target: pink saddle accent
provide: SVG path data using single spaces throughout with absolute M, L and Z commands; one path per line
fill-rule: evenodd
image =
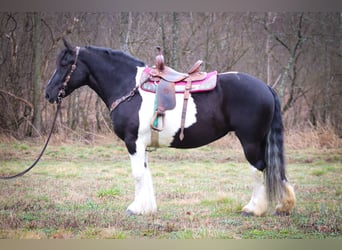
M 211 71 L 213 72 L 206 73 L 205 72 L 206 76 L 204 79 L 200 80 L 192 80 L 190 92 L 192 93 L 199 92 L 205 92 L 213 90 L 216 86 L 217 82 L 217 71 Z M 158 79 L 151 77 L 150 73 L 151 69 L 150 68 L 146 68 L 143 73 L 141 84 L 141 89 L 148 92 L 155 93 L 160 82 Z M 181 81 L 175 82 L 175 92 L 178 93 L 184 93 L 185 91 L 185 87 L 187 82 L 187 78 Z

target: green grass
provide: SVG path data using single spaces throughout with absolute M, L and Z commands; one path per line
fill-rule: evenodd
M 97 197 L 102 198 L 110 197 L 114 197 L 121 196 L 121 192 L 120 188 L 116 187 L 114 188 L 106 189 L 102 189 L 98 191 L 97 192 Z
M 134 181 L 132 177 L 129 158 L 122 143 L 100 142 L 93 145 L 76 144 L 50 145 L 41 162 L 28 174 L 18 179 L 7 181 L 0 180 L 0 238 L 19 239 L 25 238 L 104 239 L 283 239 L 341 239 L 342 226 L 342 191 L 341 187 L 342 161 L 341 149 L 320 150 L 310 149 L 287 151 L 288 176 L 296 191 L 297 205 L 292 216 L 278 217 L 272 215 L 272 211 L 266 216 L 258 218 L 240 216 L 241 209 L 249 201 L 252 190 L 252 179 L 249 168 L 241 150 L 212 145 L 197 149 L 188 150 L 160 149 L 149 154 L 150 167 L 152 172 L 159 212 L 155 215 L 126 217 L 125 210 L 134 198 Z M 41 145 L 30 142 L 17 142 L 12 144 L 0 143 L 0 174 L 15 173 L 24 169 L 36 158 Z

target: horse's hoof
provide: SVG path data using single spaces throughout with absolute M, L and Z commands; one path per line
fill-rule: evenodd
M 241 214 L 241 216 L 246 217 L 254 216 L 255 215 L 251 212 L 242 211 Z
M 132 210 L 128 209 L 126 211 L 126 216 L 128 217 L 135 216 L 136 215 Z

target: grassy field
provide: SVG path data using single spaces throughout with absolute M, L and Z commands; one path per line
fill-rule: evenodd
M 151 216 L 126 216 L 125 209 L 133 201 L 134 188 L 129 159 L 126 149 L 114 139 L 101 139 L 89 145 L 78 143 L 52 143 L 36 168 L 23 177 L 8 181 L 0 180 L 0 238 L 20 239 L 25 238 L 35 239 L 54 238 L 72 239 L 87 238 L 142 239 L 140 238 L 185 239 L 285 239 L 303 238 L 308 239 L 341 238 L 342 226 L 342 147 L 328 148 L 307 147 L 299 149 L 295 147 L 287 148 L 286 157 L 289 180 L 294 184 L 297 197 L 297 205 L 293 214 L 285 217 L 276 217 L 271 214 L 260 218 L 240 216 L 241 209 L 249 200 L 252 190 L 252 179 L 248 165 L 237 142 L 228 143 L 232 138 L 201 148 L 189 150 L 159 149 L 149 154 L 149 162 L 153 177 L 158 206 L 158 214 Z M 0 144 L 0 175 L 16 173 L 26 168 L 36 157 L 43 142 L 3 140 Z

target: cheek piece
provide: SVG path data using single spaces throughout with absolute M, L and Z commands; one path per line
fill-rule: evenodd
M 80 47 L 76 47 L 76 53 L 74 62 L 71 67 L 69 74 L 66 77 L 63 83 L 63 85 L 58 94 L 56 102 L 59 104 L 65 96 L 66 94 L 65 90 L 73 72 L 75 71 L 76 67 L 76 65 L 78 58 Z

